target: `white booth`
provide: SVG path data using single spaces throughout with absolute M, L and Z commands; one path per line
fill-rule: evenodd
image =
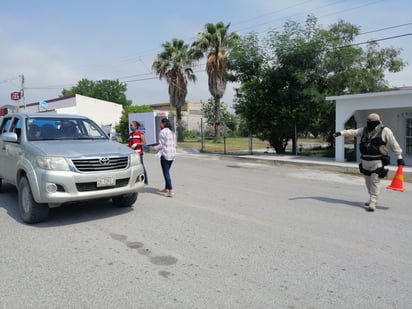
M 137 121 L 140 125 L 139 130 L 145 134 L 146 142 L 148 145 L 158 143 L 158 137 L 160 130 L 160 126 L 162 118 L 168 118 L 168 112 L 160 111 L 155 112 L 135 113 L 130 113 L 128 116 L 129 124 L 130 126 L 131 121 Z

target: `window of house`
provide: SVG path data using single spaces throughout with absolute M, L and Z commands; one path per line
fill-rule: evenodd
M 412 155 L 412 118 L 408 118 L 410 119 L 406 119 L 406 149 L 405 151 L 406 155 Z

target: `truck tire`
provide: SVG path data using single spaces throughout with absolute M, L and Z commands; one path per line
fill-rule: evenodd
M 120 196 L 118 197 L 113 197 L 112 200 L 113 204 L 118 207 L 132 207 L 135 202 L 136 202 L 138 195 L 138 193 L 132 193 L 132 194 Z
M 22 177 L 19 183 L 18 190 L 18 199 L 19 209 L 20 215 L 23 221 L 29 224 L 38 223 L 47 219 L 49 212 L 49 208 L 47 204 L 40 204 L 36 202 L 33 197 L 30 185 L 26 177 Z
M 0 177 L 0 192 L 2 192 L 2 180 Z

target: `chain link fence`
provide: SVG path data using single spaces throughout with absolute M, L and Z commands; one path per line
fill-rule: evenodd
M 219 126 L 219 132 L 218 136 L 214 136 L 215 132 L 214 127 L 207 124 L 202 117 L 199 127 L 199 131 L 186 131 L 184 134 L 184 142 L 178 144 L 182 147 L 193 148 L 201 152 L 228 154 L 251 154 L 257 149 L 262 150 L 269 149 L 268 143 L 263 141 L 252 135 L 239 129 L 239 125 L 235 123 L 226 122 Z

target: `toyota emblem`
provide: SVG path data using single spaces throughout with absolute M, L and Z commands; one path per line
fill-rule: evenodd
M 110 159 L 106 157 L 102 158 L 101 157 L 99 161 L 100 165 L 109 165 L 110 163 Z

